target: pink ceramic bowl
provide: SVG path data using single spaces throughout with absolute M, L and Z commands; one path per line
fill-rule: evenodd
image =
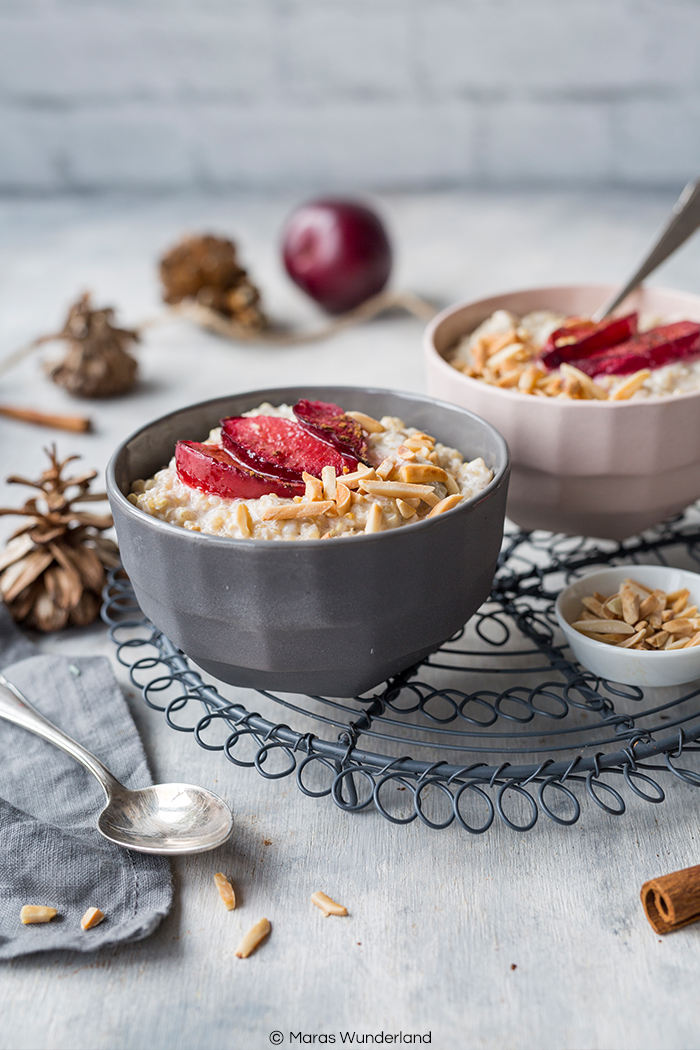
M 513 462 L 507 509 L 508 516 L 521 527 L 620 540 L 666 519 L 700 498 L 700 392 L 622 402 L 546 399 L 494 387 L 456 371 L 447 361 L 457 342 L 500 307 L 521 315 L 536 309 L 551 309 L 569 315 L 591 315 L 616 288 L 606 285 L 579 285 L 521 290 L 452 306 L 438 315 L 427 328 L 424 341 L 428 394 L 471 410 L 497 428 L 508 442 Z M 658 288 L 641 288 L 625 301 L 624 311 L 636 310 L 700 321 L 700 296 Z

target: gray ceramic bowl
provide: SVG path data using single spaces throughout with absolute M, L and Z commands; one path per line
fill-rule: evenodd
M 301 387 L 264 390 L 220 398 L 173 412 L 138 431 L 118 448 L 108 467 L 107 485 L 123 562 L 143 612 L 203 669 L 227 683 L 248 687 L 346 697 L 362 693 L 424 657 L 457 631 L 488 596 L 501 544 L 509 473 L 508 448 L 496 429 L 468 411 L 421 396 L 350 387 L 315 388 Z M 433 519 L 389 531 L 329 541 L 257 541 L 205 535 L 163 522 L 134 507 L 126 497 L 135 478 L 148 478 L 170 461 L 177 439 L 203 440 L 223 416 L 240 414 L 264 402 L 292 404 L 301 397 L 331 401 L 374 416 L 395 415 L 471 458 L 481 456 L 494 471 L 494 479 L 480 495 Z

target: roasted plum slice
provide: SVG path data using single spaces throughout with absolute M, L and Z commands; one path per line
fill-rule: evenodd
M 301 399 L 293 407 L 293 411 L 302 426 L 315 436 L 330 444 L 343 454 L 350 455 L 367 464 L 368 447 L 363 428 L 337 404 Z
M 637 333 L 638 314 L 635 312 L 623 317 L 607 319 L 598 323 L 588 320 L 572 318 L 560 328 L 551 333 L 542 350 L 541 361 L 548 370 L 554 369 L 563 363 L 571 363 L 587 356 L 626 342 Z
M 325 441 L 320 440 L 299 423 L 282 417 L 264 416 L 230 417 L 222 420 L 222 444 L 237 462 L 250 469 L 286 480 L 291 480 L 305 472 L 320 478 L 323 466 L 333 466 L 338 474 L 356 471 L 358 464 L 357 456 L 340 451 Z
M 288 498 L 305 493 L 305 486 L 300 476 L 298 480 L 283 479 L 252 470 L 234 461 L 227 451 L 218 445 L 188 441 L 178 441 L 176 448 L 176 466 L 178 477 L 185 484 L 211 494 L 230 499 L 254 499 L 269 493 Z
M 700 324 L 689 321 L 681 321 L 639 334 L 627 341 L 610 349 L 571 361 L 572 365 L 590 376 L 605 374 L 614 375 L 630 374 L 645 368 L 655 369 L 671 363 L 689 360 L 700 356 Z

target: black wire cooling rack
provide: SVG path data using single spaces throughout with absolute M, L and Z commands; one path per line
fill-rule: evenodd
M 651 804 L 666 798 L 657 774 L 669 774 L 700 787 L 700 774 L 677 764 L 682 755 L 700 749 L 700 687 L 649 690 L 613 684 L 583 669 L 571 659 L 553 614 L 554 601 L 561 588 L 584 573 L 605 565 L 663 564 L 698 570 L 700 566 L 700 513 L 695 509 L 636 538 L 618 543 L 518 531 L 506 535 L 490 598 L 462 631 L 421 664 L 408 668 L 369 694 L 351 700 L 232 689 L 206 679 L 177 647 L 140 613 L 128 580 L 121 571 L 114 571 L 105 590 L 103 612 L 120 660 L 150 707 L 163 713 L 171 729 L 191 733 L 202 748 L 220 753 L 235 766 L 253 768 L 267 780 L 295 775 L 299 790 L 313 798 L 329 797 L 343 810 L 356 813 L 373 805 L 388 821 L 404 825 L 418 819 L 435 830 L 456 823 L 472 834 L 486 833 L 497 817 L 512 830 L 526 832 L 535 826 L 540 812 L 560 826 L 574 825 L 581 816 L 580 792 L 610 815 L 625 813 L 624 790 Z

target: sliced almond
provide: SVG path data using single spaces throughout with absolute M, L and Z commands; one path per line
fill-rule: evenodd
M 456 507 L 462 500 L 462 495 L 449 495 L 438 502 L 430 511 L 427 516 L 429 518 L 438 515 Z
M 84 914 L 81 919 L 80 925 L 83 930 L 92 929 L 101 923 L 105 918 L 105 914 L 99 909 L 95 907 L 90 907 Z
M 435 503 L 439 502 L 432 486 L 428 485 L 389 481 L 376 481 L 361 479 L 359 486 L 361 491 L 377 496 L 392 498 L 408 498 L 417 497 L 428 502 L 433 498 Z
M 646 379 L 651 376 L 651 372 L 647 369 L 643 369 L 633 374 L 619 387 L 610 395 L 610 400 L 624 400 L 628 399 L 642 387 Z
M 397 454 L 404 460 L 413 460 L 416 456 L 416 452 L 405 445 L 401 445 L 397 450 Z
M 679 649 L 687 647 L 689 640 L 687 637 L 676 638 L 672 637 L 664 646 L 664 651 Z
M 563 376 L 576 380 L 581 390 L 587 395 L 588 399 L 595 399 L 606 400 L 608 396 L 607 392 L 603 388 L 599 386 L 585 373 L 570 364 L 562 363 L 559 370 Z
M 398 509 L 403 518 L 409 518 L 415 515 L 417 509 L 399 497 L 396 501 Z
M 577 620 L 570 625 L 575 629 L 585 633 L 594 632 L 602 634 L 611 633 L 617 633 L 621 635 L 631 635 L 635 633 L 633 627 L 625 622 L 620 620 L 612 620 L 603 619 L 599 620 Z
M 245 503 L 240 502 L 236 508 L 235 515 L 236 525 L 244 538 L 249 538 L 252 533 L 252 521 L 250 513 Z
M 247 958 L 269 934 L 271 931 L 271 926 L 267 918 L 263 918 L 257 923 L 243 936 L 235 952 L 236 957 L 241 958 Z
M 344 413 L 353 419 L 368 433 L 382 433 L 385 429 L 382 423 L 370 416 L 360 411 L 349 411 Z
M 378 503 L 373 503 L 370 509 L 367 519 L 364 531 L 367 533 L 375 533 L 382 530 L 383 520 L 382 510 Z
M 622 607 L 622 616 L 625 622 L 631 625 L 635 624 L 639 618 L 639 596 L 627 585 L 623 584 L 620 590 L 620 594 Z
M 321 891 L 317 891 L 311 895 L 311 901 L 328 917 L 332 915 L 337 916 L 348 916 L 347 908 L 339 904 L 327 895 Z
M 216 872 L 213 877 L 220 896 L 227 910 L 234 910 L 236 906 L 236 899 L 234 890 L 232 885 L 228 878 L 221 872 Z
M 336 485 L 336 503 L 338 514 L 343 515 L 349 510 L 352 502 L 352 494 L 350 490 L 342 481 L 338 481 Z
M 20 917 L 22 924 L 47 923 L 57 915 L 57 909 L 46 906 L 26 905 L 21 908 Z
M 647 636 L 647 642 L 655 648 L 662 648 L 668 640 L 670 636 L 666 631 L 661 631 Z
M 691 635 L 695 633 L 700 625 L 695 619 L 673 619 L 664 623 L 664 630 L 668 633 L 674 635 Z
M 336 494 L 336 486 L 337 482 L 335 470 L 333 466 L 323 466 L 321 476 L 323 488 L 323 494 L 327 500 L 335 500 Z
M 432 464 L 422 464 L 411 463 L 402 465 L 399 469 L 399 480 L 406 483 L 429 484 L 440 483 L 445 484 L 447 480 L 448 476 L 447 472 L 441 468 Z
M 604 607 L 604 616 L 608 616 L 610 614 L 615 617 L 622 618 L 622 600 L 620 595 L 616 594 L 607 600 Z
M 363 464 L 360 464 L 357 471 L 352 473 L 344 474 L 342 476 L 343 483 L 350 489 L 356 489 L 361 479 L 370 480 L 377 480 L 377 476 L 376 471 L 372 468 L 367 467 Z
M 693 647 L 700 645 L 700 631 L 699 631 L 689 639 L 687 645 L 688 648 Z
M 675 617 L 679 616 L 679 615 L 686 605 L 689 594 L 688 590 L 684 589 L 674 601 L 669 602 L 669 596 L 666 597 L 666 603 L 671 609 Z
M 581 600 L 584 607 L 598 619 L 605 618 L 604 608 L 600 601 L 591 595 L 590 597 L 583 597 Z
M 266 507 L 262 510 L 261 515 L 262 520 L 280 520 L 300 518 L 316 517 L 324 514 L 336 506 L 333 501 L 315 501 L 311 502 L 302 502 L 295 504 L 283 504 Z
M 377 476 L 382 480 L 386 480 L 392 472 L 396 465 L 394 459 L 391 457 L 386 457 L 376 469 Z
M 663 607 L 663 603 L 659 596 L 654 594 L 653 593 L 640 602 L 639 611 L 640 617 L 646 618 L 652 613 Z
M 638 644 L 645 639 L 645 629 L 642 629 L 624 641 L 617 642 L 617 647 L 628 648 Z
M 307 501 L 322 500 L 324 497 L 324 486 L 321 480 L 303 471 L 302 477 L 306 484 L 305 491 L 305 498 Z

